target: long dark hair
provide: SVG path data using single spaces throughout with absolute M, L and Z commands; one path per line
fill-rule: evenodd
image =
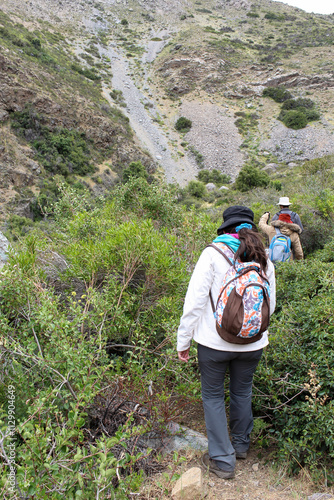
M 254 261 L 261 265 L 261 271 L 265 272 L 267 268 L 267 256 L 263 242 L 261 237 L 259 233 L 247 228 L 241 228 L 238 232 L 240 242 L 240 246 L 235 254 L 235 260 L 239 260 L 242 262 L 247 262 Z M 231 228 L 227 228 L 226 233 L 235 233 L 235 227 Z

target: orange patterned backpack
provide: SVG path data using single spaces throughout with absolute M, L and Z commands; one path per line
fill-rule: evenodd
M 269 300 L 270 294 L 270 289 L 268 280 L 265 275 L 261 272 L 260 265 L 255 262 L 249 262 L 233 261 L 234 255 L 230 248 L 224 244 L 224 252 L 215 245 L 211 244 L 211 246 L 224 256 L 231 266 L 225 275 L 223 280 L 215 307 L 210 290 L 210 298 L 212 307 L 216 321 L 216 329 L 221 338 L 228 342 L 238 344 L 247 344 L 260 340 L 264 331 L 268 328 L 270 316 Z

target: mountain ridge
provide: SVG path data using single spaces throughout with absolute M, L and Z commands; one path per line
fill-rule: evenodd
M 90 174 L 73 178 L 101 194 L 122 178 L 122 170 L 132 161 L 142 160 L 149 173 L 164 179 L 168 167 L 167 181 L 184 185 L 195 177 L 200 168 L 217 169 L 235 179 L 242 166 L 250 162 L 265 170 L 268 164 L 299 162 L 334 153 L 333 135 L 334 119 L 331 107 L 334 83 L 334 74 L 331 64 L 334 50 L 333 17 L 306 13 L 302 10 L 269 0 L 217 2 L 169 1 L 151 1 L 50 2 L 46 0 L 33 0 L 26 2 L 23 14 L 21 2 L 11 0 L 0 3 L 3 12 L 1 40 L 4 51 L 0 66 L 2 78 L 0 108 L 1 128 L 12 151 L 0 150 L 0 161 L 3 217 L 8 197 L 13 206 L 23 204 L 25 208 L 16 213 L 33 217 L 28 201 L 40 193 L 49 196 L 52 179 L 45 169 L 32 144 L 22 137 L 18 140 L 13 133 L 11 116 L 29 105 L 42 114 L 53 131 L 57 128 L 76 129 L 85 134 L 95 171 Z M 298 130 L 289 129 L 277 119 L 281 107 L 271 99 L 262 97 L 263 88 L 280 86 L 288 89 L 295 99 L 311 96 L 321 118 Z M 128 65 L 128 83 L 121 82 L 114 88 L 113 61 L 104 52 L 109 46 L 115 48 L 118 54 Z M 196 121 L 196 111 L 192 115 L 192 131 L 179 135 L 174 128 L 175 120 L 188 109 L 203 111 Z M 123 101 L 130 81 L 138 91 L 137 103 L 132 103 L 133 93 Z M 145 123 L 153 127 L 152 131 L 142 132 Z M 222 119 L 225 124 L 226 134 L 219 124 Z

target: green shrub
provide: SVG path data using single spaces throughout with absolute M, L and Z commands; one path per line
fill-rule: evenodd
M 334 391 L 332 367 L 334 362 L 334 354 L 331 346 L 334 338 L 333 322 L 328 320 L 332 315 L 334 304 L 333 282 L 330 278 L 333 274 L 333 264 L 322 264 L 318 259 L 284 265 L 277 269 L 277 310 L 272 319 L 269 345 L 264 360 L 259 369 L 255 378 L 255 385 L 258 389 L 259 398 L 258 402 L 266 407 L 267 419 L 278 446 L 280 459 L 286 463 L 292 472 L 298 472 L 301 467 L 307 467 L 312 471 L 323 469 L 322 475 L 329 474 L 331 483 L 334 478 L 330 466 L 334 451 L 334 442 L 332 435 L 334 420 L 334 409 L 333 405 Z M 262 398 L 263 394 L 271 394 L 270 401 Z
M 204 183 L 199 181 L 190 181 L 187 187 L 187 190 L 190 195 L 195 197 L 196 198 L 202 198 L 204 195 L 206 191 L 206 189 Z
M 84 133 L 74 129 L 69 129 L 60 127 L 53 130 L 46 125 L 46 118 L 38 113 L 31 107 L 27 107 L 23 112 L 16 112 L 11 115 L 13 129 L 31 143 L 36 152 L 36 157 L 46 170 L 54 174 L 61 174 L 66 177 L 71 173 L 79 175 L 85 175 L 95 170 L 95 168 L 90 162 L 90 152 L 87 139 Z
M 135 161 L 137 162 L 131 162 L 128 167 L 126 167 L 123 171 L 123 182 L 127 182 L 132 178 L 142 178 L 146 179 L 148 178 L 148 174 L 145 167 L 140 161 Z
M 194 147 L 193 146 L 189 146 L 188 148 L 194 156 L 196 162 L 199 167 L 199 168 L 203 168 L 204 164 L 204 158 L 202 154 Z
M 304 108 L 307 109 L 311 109 L 314 107 L 314 103 L 311 99 L 305 98 L 299 98 L 295 99 L 288 99 L 283 102 L 281 109 L 288 110 Z
M 259 116 L 255 113 L 251 113 L 237 112 L 236 111 L 235 116 L 239 116 L 235 122 L 240 134 L 247 134 L 248 130 L 257 127 L 258 123 L 258 120 Z
M 278 180 L 273 180 L 271 181 L 270 182 L 270 186 L 272 187 L 277 191 L 281 191 L 282 187 L 282 182 Z
M 126 26 L 128 26 L 129 23 L 128 22 L 126 19 L 122 19 L 121 21 L 121 25 Z
M 100 75 L 96 73 L 96 70 L 87 68 L 83 68 L 79 65 L 77 63 L 73 63 L 71 66 L 71 69 L 76 72 L 84 76 L 89 79 L 94 81 L 101 80 L 101 76 Z
M 201 170 L 197 175 L 197 179 L 202 182 L 206 184 L 211 182 L 215 184 L 219 187 L 225 184 L 227 184 L 231 182 L 231 178 L 229 175 L 221 173 L 216 169 L 212 169 L 214 170 Z
M 258 168 L 251 165 L 245 165 L 240 171 L 236 180 L 233 186 L 240 191 L 245 192 L 255 187 L 267 187 L 270 183 L 270 177 L 266 172 L 262 171 Z
M 316 110 L 312 109 L 306 109 L 304 112 L 308 121 L 308 122 L 313 121 L 319 120 L 320 119 L 320 115 Z
M 272 98 L 276 102 L 281 103 L 289 99 L 292 99 L 292 94 L 283 87 L 268 87 L 263 90 L 263 96 Z
M 189 119 L 185 117 L 181 116 L 176 122 L 175 125 L 175 129 L 179 131 L 179 132 L 186 133 L 189 131 L 192 125 L 192 121 Z
M 294 130 L 305 128 L 308 122 L 306 115 L 302 111 L 296 110 L 291 110 L 283 113 L 281 112 L 279 116 L 279 119 L 289 128 L 296 129 Z
M 279 14 L 275 12 L 267 12 L 264 17 L 265 19 L 272 20 L 281 21 L 285 21 L 285 17 L 284 14 Z
M 32 220 L 29 218 L 23 217 L 13 214 L 7 219 L 7 226 L 6 233 L 10 240 L 11 239 L 16 240 L 28 233 L 34 225 Z

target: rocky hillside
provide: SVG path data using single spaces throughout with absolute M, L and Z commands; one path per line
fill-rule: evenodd
M 30 217 L 55 195 L 57 179 L 64 178 L 77 185 L 88 185 L 95 193 L 102 193 L 122 178 L 122 171 L 132 161 L 142 161 L 149 173 L 183 185 L 195 178 L 200 168 L 217 169 L 235 179 L 242 165 L 250 163 L 272 172 L 281 164 L 292 164 L 334 153 L 334 118 L 332 109 L 334 81 L 332 61 L 334 54 L 334 16 L 315 15 L 269 0 L 209 0 L 205 2 L 190 0 L 122 0 L 78 1 L 32 0 L 25 2 L 24 10 L 20 0 L 0 0 L 0 124 L 1 128 L 0 159 L 1 211 L 4 218 L 9 210 Z M 300 129 L 289 128 L 279 119 L 283 104 L 263 95 L 264 89 L 281 88 L 288 90 L 292 99 L 302 99 L 313 106 L 313 118 Z M 178 133 L 173 126 L 181 115 L 193 121 L 188 133 Z

